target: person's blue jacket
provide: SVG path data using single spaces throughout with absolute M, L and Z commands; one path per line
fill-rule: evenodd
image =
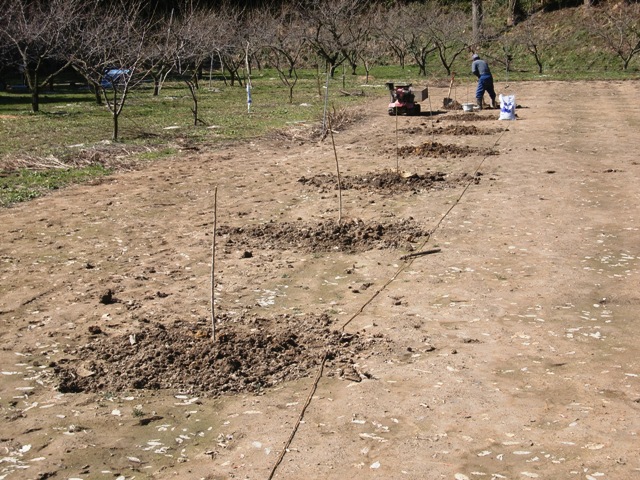
M 482 76 L 491 76 L 491 72 L 487 62 L 479 58 L 472 61 L 472 72 L 475 76 L 479 78 Z

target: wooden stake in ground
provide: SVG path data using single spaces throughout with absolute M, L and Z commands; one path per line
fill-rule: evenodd
M 396 174 L 399 174 L 399 150 L 398 129 L 398 108 L 396 105 L 395 110 L 395 126 L 396 148 Z
M 431 140 L 433 144 L 435 141 L 435 130 L 433 116 L 433 111 L 431 101 L 431 96 L 430 94 L 428 98 L 429 100 L 429 113 L 431 125 Z
M 323 122 L 323 126 L 322 140 L 326 139 L 327 131 L 327 119 L 329 115 L 328 110 L 328 103 L 329 87 L 330 73 L 332 69 L 332 65 L 328 63 L 326 66 L 327 71 L 326 76 L 326 81 L 324 95 L 324 101 Z
M 212 338 L 215 342 L 216 335 L 215 322 L 215 299 L 214 295 L 215 289 L 215 258 L 216 244 L 217 222 L 217 185 L 214 190 L 214 210 L 213 233 L 212 247 L 211 276 L 211 311 L 212 333 Z
M 338 157 L 334 139 L 331 122 L 330 115 L 328 117 L 328 127 L 330 134 L 335 158 L 337 174 L 338 185 L 339 195 L 339 209 L 338 224 L 342 223 L 341 222 L 342 206 L 341 179 L 339 165 Z
M 451 93 L 454 82 L 455 76 L 455 72 L 453 72 L 451 78 L 448 92 L 447 97 L 444 98 L 443 103 L 443 107 L 449 109 L 447 108 L 451 108 L 454 104 L 454 100 L 451 97 Z

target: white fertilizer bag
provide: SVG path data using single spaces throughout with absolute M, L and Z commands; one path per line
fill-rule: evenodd
M 516 104 L 514 95 L 505 95 L 499 94 L 500 106 L 500 113 L 499 120 L 515 120 L 516 118 L 515 110 Z

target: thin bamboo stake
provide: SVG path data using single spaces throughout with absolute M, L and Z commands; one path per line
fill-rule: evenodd
M 428 95 L 429 103 L 430 116 L 431 126 L 431 140 L 433 144 L 435 141 L 435 131 L 433 116 L 433 112 L 431 100 L 431 95 Z M 450 91 L 451 89 L 450 87 L 449 94 L 450 96 Z
M 316 67 L 317 85 L 318 91 L 318 95 L 321 99 L 322 97 L 322 89 L 320 77 L 320 63 L 321 62 L 317 61 Z
M 327 63 L 326 66 L 327 71 L 326 74 L 326 81 L 324 95 L 323 123 L 322 128 L 323 128 L 322 139 L 326 138 L 327 130 L 326 132 L 327 127 L 328 107 L 329 85 L 330 76 L 331 68 L 331 64 Z
M 214 210 L 213 233 L 212 250 L 211 257 L 212 255 L 211 268 L 211 311 L 212 333 L 212 338 L 214 342 L 216 338 L 215 317 L 215 259 L 216 245 L 217 223 L 217 185 L 214 190 Z
M 398 128 L 398 108 L 396 105 L 395 110 L 395 126 L 396 148 L 396 174 L 399 174 L 399 149 Z
M 341 179 L 337 152 L 332 129 L 330 114 L 328 117 L 328 126 L 331 138 L 335 158 L 336 166 L 338 183 L 339 197 L 339 209 L 338 224 L 342 223 L 341 222 L 342 214 L 342 196 Z

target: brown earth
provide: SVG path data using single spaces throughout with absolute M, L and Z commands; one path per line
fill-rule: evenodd
M 625 479 L 640 478 L 640 368 L 636 352 L 638 340 L 640 221 L 640 162 L 637 155 L 640 82 L 511 83 L 519 105 L 517 122 L 498 121 L 496 109 L 468 114 L 452 111 L 398 119 L 399 142 L 396 146 L 395 118 L 387 115 L 385 98 L 368 103 L 363 119 L 334 135 L 345 188 L 336 190 L 335 159 L 330 139 L 317 142 L 298 134 L 212 147 L 110 177 L 102 184 L 76 186 L 0 212 L 2 231 L 0 258 L 1 385 L 0 479 L 200 478 L 285 479 Z M 215 310 L 216 334 L 212 339 L 211 270 L 216 186 Z M 429 89 L 434 99 L 445 98 L 447 88 Z

